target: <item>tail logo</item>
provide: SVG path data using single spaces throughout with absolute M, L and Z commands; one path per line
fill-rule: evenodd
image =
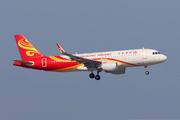
M 22 48 L 23 49 L 27 50 L 26 53 L 27 56 L 32 56 L 30 57 L 34 56 L 35 53 L 40 54 L 29 42 L 28 40 L 23 38 L 24 39 L 20 39 L 18 42 L 18 46 Z

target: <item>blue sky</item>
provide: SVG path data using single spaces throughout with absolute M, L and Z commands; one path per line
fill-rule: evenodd
M 0 31 L 1 35 L 0 46 L 1 61 L 0 68 L 0 119 L 69 119 L 162 119 L 180 119 L 180 74 L 179 53 L 180 49 L 179 45 L 180 35 L 179 33 L 180 29 L 180 1 L 176 0 L 135 0 L 115 0 L 111 1 L 107 0 L 63 0 L 48 0 L 15 0 L 0 0 Z M 127 68 L 125 75 L 114 75 L 102 72 L 100 73 L 101 77 L 101 81 L 91 80 L 88 72 L 56 73 L 50 72 L 46 72 L 28 69 L 13 66 L 13 59 L 21 59 L 14 39 L 14 34 L 23 34 L 36 48 L 40 52 L 44 55 L 61 55 L 56 45 L 57 42 L 68 52 L 74 54 L 75 52 L 82 53 L 118 50 L 133 49 L 145 47 L 158 50 L 169 58 L 166 62 L 148 67 L 150 74 L 147 76 L 143 67 Z

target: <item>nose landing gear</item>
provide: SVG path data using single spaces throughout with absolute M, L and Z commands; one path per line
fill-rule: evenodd
M 146 71 L 145 74 L 148 75 L 149 75 L 149 71 Z
M 148 75 L 149 75 L 149 71 L 147 71 L 147 66 L 144 66 L 146 71 L 145 74 Z

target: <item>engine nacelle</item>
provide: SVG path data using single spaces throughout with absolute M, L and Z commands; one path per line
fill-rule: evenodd
M 110 62 L 106 63 L 102 63 L 102 66 L 101 66 L 103 70 L 103 71 L 108 72 L 110 72 L 116 70 L 118 68 L 117 63 L 113 62 Z
M 108 72 L 114 74 L 124 74 L 125 72 L 125 68 L 120 68 L 118 67 L 118 63 L 114 62 L 109 62 L 107 63 L 103 63 L 101 67 L 103 71 Z

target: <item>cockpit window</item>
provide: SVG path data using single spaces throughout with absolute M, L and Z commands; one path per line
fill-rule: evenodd
M 153 55 L 158 54 L 162 54 L 159 52 L 154 52 L 152 53 Z

